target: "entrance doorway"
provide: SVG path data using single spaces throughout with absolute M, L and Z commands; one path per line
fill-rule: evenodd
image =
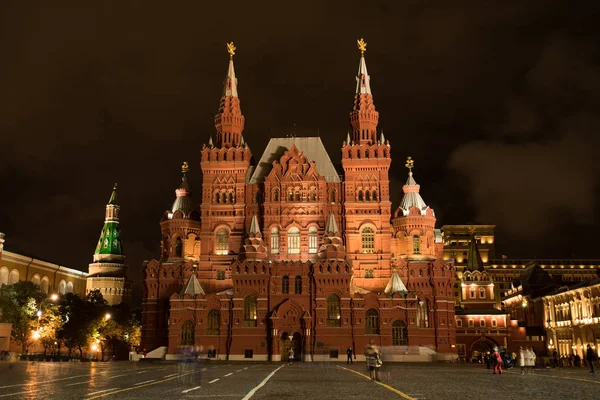
M 294 353 L 294 357 L 293 361 L 302 361 L 302 338 L 300 333 L 296 332 L 290 337 L 288 333 L 284 332 L 281 337 L 280 342 L 280 353 L 282 361 L 289 361 L 289 349 L 293 347 Z

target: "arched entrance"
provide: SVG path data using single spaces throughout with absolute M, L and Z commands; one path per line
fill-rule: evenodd
M 492 351 L 494 347 L 498 346 L 496 343 L 486 338 L 481 338 L 483 339 L 479 339 L 472 344 L 470 349 L 471 351 L 471 357 L 474 358 L 483 357 L 487 353 Z
M 291 346 L 294 351 L 294 361 L 302 361 L 302 338 L 300 333 L 296 332 L 290 337 L 288 333 L 284 332 L 281 337 L 280 342 L 280 355 L 282 361 L 289 361 L 288 353 Z

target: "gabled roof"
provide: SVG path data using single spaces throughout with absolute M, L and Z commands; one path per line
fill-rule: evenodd
M 193 272 L 184 288 L 180 294 L 182 297 L 187 294 L 188 294 L 192 296 L 201 295 L 205 295 L 205 293 L 198 280 L 195 274 Z
M 305 155 L 309 162 L 313 160 L 316 164 L 317 172 L 328 182 L 340 183 L 340 178 L 320 138 L 318 137 L 291 137 L 289 138 L 272 138 L 265 149 L 249 181 L 250 184 L 262 183 L 267 175 L 269 174 L 272 168 L 273 161 L 279 161 L 283 154 L 294 146 Z
M 472 236 L 470 241 L 467 260 L 466 270 L 473 271 L 484 271 L 484 264 L 477 246 L 476 241 L 474 236 Z

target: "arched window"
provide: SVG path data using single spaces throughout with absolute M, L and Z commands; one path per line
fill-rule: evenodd
M 288 276 L 284 276 L 282 279 L 282 294 L 289 294 L 289 278 Z
M 273 194 L 273 201 L 279 201 L 279 189 L 275 188 L 277 189 L 274 189 Z
M 73 282 L 69 281 L 68 283 L 67 281 L 66 289 L 66 293 L 72 293 L 73 291 Z
M 294 293 L 297 294 L 302 294 L 302 277 L 300 276 L 296 276 L 294 282 Z
M 462 320 L 460 319 L 456 319 L 456 327 L 458 328 L 462 327 Z
M 301 196 L 300 191 L 297 190 L 295 193 L 295 199 L 296 201 L 300 201 L 301 200 Z
M 257 301 L 256 297 L 251 295 L 246 297 L 244 301 L 244 320 L 243 327 L 257 327 Z
M 362 253 L 373 253 L 374 251 L 374 231 L 371 227 L 366 227 L 362 230 L 361 235 L 362 249 Z
M 293 227 L 288 230 L 288 254 L 300 254 L 300 232 L 298 228 L 297 227 Z
M 476 297 L 476 291 L 474 287 L 470 287 L 472 288 L 469 288 L 470 299 L 475 299 Z
M 483 319 L 480 319 L 480 327 L 485 327 L 486 325 L 485 319 L 481 318 Z
M 373 309 L 369 309 L 366 313 L 365 318 L 365 333 L 368 334 L 379 334 L 379 327 L 378 314 L 377 310 Z
M 317 237 L 317 228 L 315 227 L 310 227 L 308 237 L 309 235 L 309 253 L 313 254 L 317 253 L 318 244 Z
M 8 268 L 4 267 L 3 267 L 1 268 L 0 269 L 0 286 L 4 285 L 8 285 L 9 277 L 9 273 Z
M 222 228 L 217 231 L 216 236 L 216 254 L 219 255 L 225 255 L 229 254 L 229 233 L 227 229 L 223 228 Z
M 378 195 L 376 190 L 375 189 L 372 193 L 372 200 L 374 201 L 378 201 Z
M 14 269 L 12 269 L 9 275 L 9 280 L 8 284 L 11 285 L 19 282 L 19 279 L 20 275 L 18 270 Z
M 233 204 L 234 202 L 234 196 L 233 192 L 229 192 L 228 196 L 229 200 L 229 203 Z
M 46 276 L 44 276 L 41 280 L 41 291 L 46 294 L 48 294 L 49 286 L 49 278 Z
M 183 246 L 182 241 L 180 237 L 179 236 L 176 240 L 175 247 L 175 257 L 182 257 L 183 250 Z
M 310 200 L 312 201 L 316 201 L 316 193 L 315 189 L 312 189 L 310 196 Z
M 293 191 L 294 190 L 290 189 L 288 191 L 288 199 L 289 201 L 293 201 Z
M 428 301 L 424 300 L 419 302 L 417 306 L 417 317 L 418 327 L 423 328 L 427 328 L 429 327 L 428 312 Z
M 206 334 L 209 335 L 219 335 L 220 333 L 220 311 L 215 309 L 214 309 L 209 312 L 208 316 Z
M 493 327 L 497 327 L 497 321 L 496 319 L 492 319 L 491 322 L 491 326 Z
M 336 191 L 334 188 L 332 191 L 331 189 L 330 196 L 330 201 L 331 203 L 335 203 L 336 201 Z
M 66 282 L 63 280 L 62 279 L 59 283 L 58 289 L 59 295 L 64 295 L 66 290 Z
M 486 292 L 485 287 L 480 287 L 479 290 L 479 296 L 481 299 L 485 299 L 486 297 Z
M 468 322 L 468 327 L 472 328 L 473 326 L 474 328 L 474 321 L 473 319 L 469 319 Z
M 38 274 L 34 274 L 31 279 L 31 281 L 34 285 L 39 286 L 40 286 L 40 276 Z
M 227 193 L 223 192 L 221 196 L 222 196 L 222 203 L 226 203 L 227 201 Z
M 366 192 L 365 190 L 365 201 L 371 201 L 371 192 L 367 190 Z
M 408 337 L 406 324 L 403 321 L 397 320 L 392 323 L 392 345 L 397 346 L 403 345 L 407 345 L 407 339 Z
M 279 234 L 279 230 L 276 226 L 271 229 L 271 239 L 270 237 L 271 243 L 271 254 L 279 254 L 279 238 L 280 240 Z
M 332 294 L 327 297 L 327 325 L 333 327 L 340 327 L 341 325 L 340 303 L 340 299 L 336 294 Z
M 257 191 L 255 197 L 255 203 L 257 203 L 257 204 L 261 202 L 261 192 L 259 191 Z
M 182 324 L 181 333 L 181 345 L 184 346 L 190 346 L 194 345 L 195 334 L 194 329 L 194 322 L 189 320 L 187 320 Z
M 220 203 L 221 197 L 220 193 L 216 192 L 218 193 L 215 193 L 215 201 L 216 203 Z
M 358 201 L 363 201 L 364 199 L 363 192 L 364 191 L 360 190 L 358 192 Z
M 418 235 L 414 235 L 413 238 L 413 253 L 416 254 L 420 254 L 420 239 Z

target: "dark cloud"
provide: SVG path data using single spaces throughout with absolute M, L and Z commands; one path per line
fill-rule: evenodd
M 76 268 L 86 269 L 96 243 L 112 183 L 119 181 L 123 233 L 129 264 L 137 277 L 142 260 L 158 254 L 159 219 L 172 202 L 182 159 L 191 162 L 190 183 L 200 197 L 199 150 L 214 131 L 213 115 L 217 108 L 227 61 L 224 43 L 235 39 L 238 50 L 235 60 L 243 112 L 246 118 L 245 137 L 257 159 L 269 138 L 299 131 L 320 134 L 335 164 L 340 161 L 339 148 L 347 130 L 358 58 L 354 40 L 363 35 L 368 42 L 367 61 L 381 127 L 392 144 L 393 165 L 390 173 L 394 203 L 398 202 L 406 176 L 403 159 L 410 154 L 417 162 L 415 173 L 426 201 L 435 208 L 439 223 L 496 223 L 501 231 L 498 244 L 525 255 L 565 256 L 591 248 L 586 240 L 571 240 L 563 248 L 545 244 L 544 230 L 561 228 L 573 233 L 597 222 L 596 169 L 585 161 L 593 158 L 598 90 L 597 5 L 578 6 L 547 1 L 466 4 L 443 1 L 322 2 L 314 0 L 293 5 L 280 2 L 180 2 L 168 6 L 163 2 L 87 2 L 41 3 L 35 7 L 21 2 L 3 2 L 0 6 L 0 182 L 0 229 L 8 234 L 6 246 Z M 514 235 L 531 238 L 525 243 L 512 240 Z

